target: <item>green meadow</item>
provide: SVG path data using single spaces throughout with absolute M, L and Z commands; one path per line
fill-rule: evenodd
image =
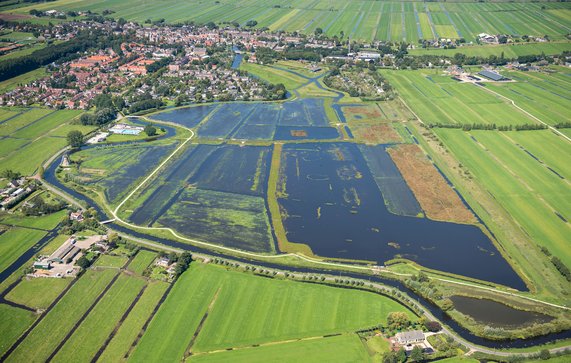
M 537 123 L 534 119 L 514 107 L 506 100 L 470 83 L 460 83 L 454 80 L 440 70 L 398 71 L 381 71 L 390 81 L 397 90 L 399 94 L 425 124 L 481 124 L 512 125 Z
M 146 332 L 130 357 L 130 361 L 166 361 L 179 360 L 186 355 L 223 349 L 234 348 L 287 340 L 320 336 L 339 333 L 349 333 L 364 328 L 385 323 L 388 313 L 394 311 L 405 311 L 413 318 L 412 314 L 393 300 L 367 292 L 334 288 L 315 284 L 306 284 L 285 280 L 270 280 L 209 265 L 193 264 L 187 272 L 181 276 L 149 326 Z M 198 331 L 199 323 L 208 314 Z
M 488 57 L 492 55 L 499 57 L 503 54 L 505 58 L 516 58 L 520 56 L 543 54 L 550 55 L 557 55 L 571 50 L 571 42 L 550 42 L 546 43 L 516 43 L 508 45 L 474 45 L 464 46 L 453 49 L 427 48 L 418 48 L 409 50 L 409 54 L 416 56 L 427 55 L 435 55 L 453 57 L 457 53 L 465 54 L 467 56 L 471 56 Z
M 539 131 L 500 132 L 490 131 L 473 131 L 467 133 L 460 130 L 436 129 L 436 133 L 454 155 L 486 189 L 525 231 L 537 245 L 546 247 L 567 265 L 571 265 L 571 257 L 568 246 L 568 238 L 571 228 L 567 221 L 571 218 L 571 199 L 568 180 L 571 170 L 566 162 L 571 156 L 571 144 L 567 141 L 547 130 Z
M 67 145 L 66 136 L 69 131 L 78 130 L 85 134 L 96 128 L 90 126 L 72 125 L 73 120 L 82 112 L 74 110 L 52 110 L 39 108 L 21 109 L 12 119 L 9 114 L 0 115 L 0 136 L 6 136 L 2 141 L 4 146 L 0 154 L 0 159 L 3 169 L 10 169 L 26 175 L 32 175 L 46 159 Z
M 361 0 L 348 2 L 341 0 L 317 0 L 312 2 L 294 1 L 286 5 L 276 0 L 223 0 L 215 2 L 199 2 L 191 4 L 172 0 L 153 2 L 142 0 L 88 0 L 84 1 L 68 0 L 59 0 L 54 2 L 35 4 L 6 11 L 27 15 L 30 9 L 44 10 L 59 9 L 65 11 L 91 11 L 99 13 L 107 9 L 114 11 L 113 17 L 142 22 L 148 19 L 155 20 L 163 18 L 168 22 L 175 23 L 189 20 L 204 24 L 211 21 L 218 23 L 227 22 L 237 22 L 242 25 L 251 20 L 257 20 L 257 27 L 267 27 L 272 30 L 297 31 L 308 34 L 320 27 L 325 34 L 349 37 L 363 41 L 384 40 L 416 42 L 420 39 L 448 38 L 455 39 L 462 38 L 474 42 L 478 33 L 548 36 L 553 40 L 564 39 L 569 30 L 566 25 L 571 8 L 567 3 L 510 3 L 506 2 L 492 3 L 468 3 L 376 2 Z M 35 21 L 46 21 L 41 18 L 31 18 Z
M 192 355 L 188 361 L 193 363 L 234 362 L 242 362 L 246 363 L 275 361 L 286 362 L 314 361 L 331 362 L 365 362 L 369 361 L 369 356 L 359 338 L 356 334 L 348 334 L 323 338 L 323 337 L 304 340 L 288 341 L 284 342 L 228 351 L 220 351 L 211 353 Z

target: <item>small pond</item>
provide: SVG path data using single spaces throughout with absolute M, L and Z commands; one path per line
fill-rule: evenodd
M 537 323 L 546 323 L 554 318 L 544 314 L 516 309 L 504 304 L 488 299 L 480 299 L 464 296 L 457 295 L 450 298 L 453 302 L 456 310 L 471 317 L 476 321 L 493 327 L 510 328 L 516 328 L 528 326 Z

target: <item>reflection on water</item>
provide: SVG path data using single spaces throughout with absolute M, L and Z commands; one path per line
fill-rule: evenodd
M 380 263 L 396 257 L 409 258 L 427 267 L 509 286 L 526 291 L 526 286 L 501 255 L 487 236 L 477 226 L 434 221 L 429 219 L 397 215 L 389 212 L 377 185 L 358 147 L 347 143 L 314 143 L 299 145 L 290 144 L 283 147 L 281 181 L 285 177 L 285 197 L 277 199 L 285 212 L 284 225 L 286 229 L 288 240 L 309 245 L 318 256 L 378 261 Z M 396 168 L 392 162 L 385 162 L 382 167 L 391 168 Z M 375 149 L 376 153 L 385 152 L 381 149 Z
M 471 317 L 477 322 L 496 327 L 516 328 L 526 326 L 535 323 L 544 323 L 549 322 L 553 318 L 543 314 L 515 309 L 501 303 L 487 299 L 480 299 L 463 296 L 452 296 L 451 299 L 454 303 L 455 309 L 462 313 Z

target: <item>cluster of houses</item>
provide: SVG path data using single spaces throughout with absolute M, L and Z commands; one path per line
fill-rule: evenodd
M 5 188 L 0 189 L 0 206 L 1 210 L 5 210 L 11 207 L 16 204 L 34 191 L 35 187 L 25 178 L 21 178 L 10 181 Z

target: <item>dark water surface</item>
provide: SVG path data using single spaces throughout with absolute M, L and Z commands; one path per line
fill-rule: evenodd
M 417 262 L 426 267 L 505 285 L 521 290 L 526 290 L 526 285 L 505 260 L 488 237 L 477 226 L 435 221 L 429 219 L 396 215 L 388 211 L 385 202 L 361 152 L 356 145 L 347 143 L 289 144 L 284 146 L 282 163 L 285 171 L 287 197 L 278 200 L 288 217 L 283 221 L 290 242 L 305 243 L 319 256 L 383 262 L 396 257 L 403 257 Z M 385 152 L 377 148 L 375 152 Z
M 510 328 L 515 328 L 527 326 L 536 323 L 545 323 L 550 321 L 554 318 L 543 314 L 516 309 L 501 303 L 487 299 L 480 299 L 457 295 L 450 298 L 453 301 L 455 309 L 462 313 L 471 317 L 476 321 L 493 327 Z

